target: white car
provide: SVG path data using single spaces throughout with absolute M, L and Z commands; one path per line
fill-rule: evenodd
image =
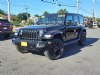
M 98 27 L 97 22 L 93 22 L 93 27 L 96 28 Z

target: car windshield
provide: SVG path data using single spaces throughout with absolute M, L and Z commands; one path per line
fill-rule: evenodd
M 42 18 L 36 23 L 41 24 L 46 24 L 44 25 L 53 24 L 64 24 L 65 14 L 50 14 L 46 16 L 43 17 L 45 18 Z
M 9 23 L 9 21 L 5 19 L 0 19 L 0 22 L 4 22 Z
M 95 22 L 93 22 L 93 24 L 98 24 Z

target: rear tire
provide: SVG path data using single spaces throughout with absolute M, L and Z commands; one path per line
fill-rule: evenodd
M 55 60 L 61 58 L 62 54 L 63 56 L 64 49 L 64 45 L 62 41 L 58 39 L 53 39 L 51 42 L 50 46 L 49 44 L 46 51 L 44 51 L 44 55 L 48 58 L 52 60 Z
M 86 41 L 86 32 L 83 32 L 81 36 L 80 35 L 80 40 L 78 41 L 78 45 L 81 46 L 85 45 Z
M 26 50 L 20 48 L 22 47 L 16 46 L 16 48 L 19 52 L 24 54 L 25 53 L 30 53 L 28 52 L 30 51 Z

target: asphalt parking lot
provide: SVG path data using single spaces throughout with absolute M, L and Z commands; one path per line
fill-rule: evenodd
M 47 58 L 39 53 L 34 52 L 32 53 L 22 54 L 18 52 L 14 46 L 11 41 L 11 38 L 7 39 L 1 37 L 0 40 L 0 75 L 100 75 L 100 29 L 98 28 L 96 29 L 87 29 L 87 41 L 85 46 L 79 46 L 75 43 L 67 46 L 65 47 L 65 51 L 64 55 L 61 59 L 52 61 Z

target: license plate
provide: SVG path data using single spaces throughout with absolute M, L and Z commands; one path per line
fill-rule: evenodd
M 21 46 L 27 47 L 27 42 L 21 42 Z
M 2 28 L 5 29 L 7 29 L 7 27 Z

